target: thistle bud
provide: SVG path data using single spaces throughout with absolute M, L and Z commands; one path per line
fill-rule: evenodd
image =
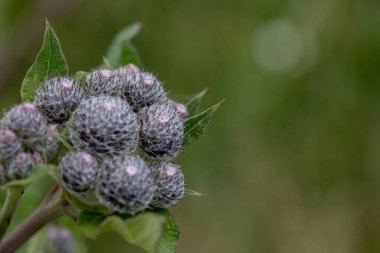
M 48 253 L 74 253 L 75 251 L 75 241 L 70 231 L 66 229 L 57 227 L 55 226 L 51 226 L 48 231 L 48 241 L 46 245 L 46 249 Z
M 83 152 L 70 152 L 61 159 L 58 169 L 58 177 L 63 186 L 71 193 L 77 195 L 84 195 L 91 191 L 94 186 L 94 182 L 98 168 L 97 162 L 90 154 Z
M 162 208 L 167 208 L 176 204 L 179 200 L 183 198 L 185 190 L 184 183 L 184 175 L 179 166 L 171 163 L 161 162 L 151 167 L 151 171 L 156 183 L 156 190 L 151 205 Z
M 111 209 L 120 212 L 133 214 L 148 207 L 153 197 L 155 190 L 155 186 L 153 178 L 148 167 L 142 159 L 138 157 L 125 154 L 126 155 L 105 160 L 103 169 L 99 174 L 96 187 L 96 194 L 100 202 Z
M 122 87 L 121 82 L 114 71 L 105 69 L 101 69 L 92 72 L 88 74 L 85 85 L 86 89 L 87 96 L 98 96 L 102 95 L 115 96 L 120 96 Z
M 104 96 L 93 97 L 86 100 L 81 103 L 73 114 L 73 122 L 69 129 L 70 138 L 73 144 L 76 149 L 83 149 L 92 154 L 99 156 L 110 156 L 126 152 L 131 153 L 135 151 L 138 145 L 139 137 L 139 128 L 137 116 L 127 102 L 119 98 Z
M 43 155 L 43 157 L 47 159 L 48 161 L 56 157 L 60 149 L 61 145 L 61 143 L 57 135 L 59 134 L 58 130 L 58 126 L 54 124 L 49 124 L 46 131 L 45 135 L 43 136 L 38 140 L 34 144 L 34 150 Z
M 140 134 L 142 150 L 151 157 L 156 159 L 169 161 L 175 158 L 181 150 L 182 148 L 184 129 L 183 121 L 173 107 L 165 105 L 153 105 L 140 111 L 141 130 Z
M 49 122 L 57 124 L 61 124 L 67 121 L 72 113 L 80 102 L 84 95 L 84 91 L 74 79 L 67 77 L 55 77 L 49 79 L 45 81 L 41 87 L 37 90 L 35 98 L 35 103 L 40 110 L 47 118 Z
M 35 105 L 28 103 L 24 103 L 14 107 L 9 111 L 5 115 L 2 122 L 8 128 L 15 132 L 18 137 L 22 139 L 26 139 L 37 138 L 44 134 L 46 127 L 46 120 Z
M 153 74 L 146 72 L 138 72 L 134 73 L 130 73 L 125 75 L 119 74 L 121 80 L 124 80 L 124 86 L 123 90 L 122 97 L 128 101 L 135 111 L 138 111 L 145 106 L 149 106 L 156 103 L 167 96 L 165 91 L 161 83 Z
M 44 162 L 44 160 L 41 154 L 37 152 L 34 152 L 32 155 L 32 159 L 34 164 L 36 165 L 43 164 Z
M 35 168 L 35 164 L 34 163 L 31 155 L 23 152 L 21 153 L 20 153 L 12 159 L 6 168 L 6 173 L 9 180 L 19 180 L 24 179 L 30 176 L 33 172 Z
M 19 139 L 13 131 L 9 129 L 0 129 L 0 162 L 6 162 L 10 159 L 14 157 L 17 153 L 19 153 L 22 148 L 21 141 L 20 143 Z
M 175 103 L 172 105 L 178 114 L 179 114 L 181 118 L 185 120 L 186 119 L 189 117 L 189 112 L 188 114 L 187 107 L 183 104 L 179 103 Z
M 168 106 L 173 107 L 176 113 L 184 120 L 185 120 L 189 117 L 189 113 L 186 106 L 184 104 L 180 103 L 177 102 L 169 99 L 165 99 L 160 101 L 160 104 Z
M 117 74 L 122 75 L 123 75 L 134 74 L 132 73 L 136 74 L 140 72 L 140 70 L 136 65 L 132 64 L 128 64 L 124 66 L 123 66 L 118 69 L 117 70 Z

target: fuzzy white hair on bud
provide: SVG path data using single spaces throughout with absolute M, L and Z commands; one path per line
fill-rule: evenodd
M 94 183 L 98 169 L 98 163 L 91 155 L 81 151 L 77 152 L 70 152 L 62 158 L 58 167 L 58 176 L 59 180 L 66 190 L 75 195 L 81 196 L 86 194 L 91 191 L 94 187 Z
M 182 149 L 184 127 L 182 118 L 181 118 L 172 106 L 165 104 L 157 104 L 151 106 L 140 111 L 139 115 L 141 126 L 140 136 L 141 140 L 140 145 L 142 150 L 149 156 L 155 159 L 169 161 L 177 157 L 177 156 Z
M 183 198 L 185 190 L 184 183 L 184 175 L 182 171 L 179 166 L 172 163 L 163 162 L 159 162 L 151 166 L 151 171 L 156 183 L 156 191 L 151 204 L 154 206 L 162 208 L 167 208 L 176 204 L 179 200 Z
M 106 69 L 100 69 L 92 72 L 87 75 L 85 86 L 87 97 L 94 96 L 98 96 L 103 95 L 114 96 L 118 97 L 121 96 L 122 84 L 121 80 L 118 77 L 114 71 Z
M 46 120 L 42 114 L 39 111 L 35 105 L 27 103 L 25 103 L 16 106 L 6 113 L 1 123 L 7 128 L 15 132 L 17 136 L 21 139 L 25 140 L 26 139 L 37 138 L 44 134 L 46 127 Z
M 24 179 L 30 176 L 33 172 L 35 168 L 35 164 L 31 155 L 23 152 L 21 152 L 10 161 L 6 168 L 6 171 L 7 177 L 9 181 L 14 180 L 19 180 Z
M 76 149 L 82 149 L 96 156 L 111 156 L 124 153 L 133 153 L 137 148 L 139 140 L 139 127 L 137 119 L 137 115 L 133 112 L 132 108 L 123 99 L 107 96 L 100 96 L 98 97 L 92 97 L 82 102 L 73 114 L 73 120 L 69 130 L 69 134 L 71 141 Z
M 22 148 L 22 145 L 19 139 L 15 133 L 15 132 L 9 129 L 0 129 L 0 162 L 5 162 L 12 158 L 13 157 L 18 153 L 19 153 Z
M 134 214 L 139 211 L 146 209 L 151 201 L 155 191 L 155 186 L 153 178 L 148 167 L 144 161 L 139 157 L 126 154 L 106 160 L 104 162 L 104 167 L 100 172 L 98 176 L 96 188 L 96 194 L 100 202 L 112 210 L 124 213 Z
M 119 79 L 122 80 L 123 85 L 122 90 L 122 98 L 126 99 L 135 111 L 139 111 L 143 107 L 152 105 L 166 98 L 167 96 L 162 84 L 152 73 L 146 72 L 128 71 L 124 71 L 119 69 L 117 72 Z
M 47 80 L 43 83 L 41 87 L 37 90 L 36 95 L 34 101 L 40 110 L 47 118 L 49 122 L 56 124 L 63 124 L 70 118 L 71 114 L 75 109 L 81 100 L 84 96 L 84 91 L 74 79 L 67 77 L 55 77 Z
M 58 125 L 54 124 L 49 124 L 47 127 L 46 133 L 34 142 L 30 144 L 30 149 L 42 155 L 43 159 L 49 161 L 56 157 L 61 147 L 61 143 L 58 137 L 59 132 L 58 131 Z

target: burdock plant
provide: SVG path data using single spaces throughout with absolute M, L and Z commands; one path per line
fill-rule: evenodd
M 130 41 L 141 27 L 137 24 L 127 27 L 118 33 L 112 42 L 101 65 L 90 71 L 81 71 L 69 75 L 68 67 L 57 37 L 50 25 L 47 23 L 42 47 L 22 84 L 21 91 L 22 103 L 11 108 L 0 120 L 0 186 L 7 192 L 0 216 L 0 253 L 13 253 L 25 244 L 29 252 L 45 253 L 50 252 L 81 253 L 86 252 L 81 235 L 95 238 L 104 231 L 116 231 L 127 241 L 137 245 L 152 253 L 176 253 L 179 231 L 172 216 L 167 209 L 176 204 L 185 196 L 201 194 L 185 188 L 183 168 L 175 161 L 185 149 L 200 137 L 220 103 L 198 114 L 198 109 L 205 90 L 185 101 L 175 101 L 167 95 L 162 81 L 143 67 Z M 18 203 L 29 186 L 37 183 L 47 185 L 54 181 L 52 189 L 45 194 L 45 198 L 31 214 L 7 233 L 7 229 L 17 211 Z

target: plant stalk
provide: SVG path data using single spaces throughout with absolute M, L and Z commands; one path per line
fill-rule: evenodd
M 36 232 L 48 223 L 58 218 L 64 214 L 63 210 L 64 200 L 62 193 L 58 194 L 53 194 L 57 197 L 49 200 L 51 201 L 44 203 L 37 209 L 21 224 L 0 243 L 0 253 L 13 253 L 22 245 Z
M 23 187 L 21 186 L 12 186 L 8 188 L 7 187 L 7 192 L 5 202 L 3 206 L 2 210 L 0 214 L 0 241 L 1 241 L 9 226 L 10 225 L 17 208 L 18 204 L 19 201 L 23 193 Z

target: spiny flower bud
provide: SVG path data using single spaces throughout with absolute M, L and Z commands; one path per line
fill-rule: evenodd
M 141 147 L 150 157 L 167 161 L 174 159 L 178 154 L 181 151 L 183 140 L 184 127 L 182 118 L 178 114 L 173 107 L 165 105 L 153 105 L 140 111 L 141 130 L 140 134 L 141 142 Z
M 87 75 L 86 84 L 86 90 L 87 96 L 96 96 L 103 95 L 116 96 L 120 96 L 122 87 L 120 79 L 116 75 L 115 71 L 104 69 L 99 69 L 101 70 L 96 70 Z
M 70 193 L 78 195 L 84 195 L 93 189 L 95 179 L 98 168 L 97 162 L 92 156 L 87 153 L 83 152 L 70 152 L 63 157 L 60 162 L 58 169 L 58 177 L 63 186 L 67 189 Z
M 34 163 L 31 155 L 26 153 L 21 152 L 23 153 L 20 153 L 11 160 L 6 169 L 7 173 L 7 176 L 9 180 L 19 180 L 24 179 L 30 176 L 33 172 L 35 168 L 35 164 Z
M 120 81 L 121 87 L 120 86 L 121 92 L 120 96 L 122 94 L 128 85 L 131 85 L 129 84 L 139 81 L 137 80 L 138 78 L 140 73 L 140 69 L 135 65 L 133 64 L 129 64 L 124 66 L 123 66 L 115 70 L 114 73 L 116 76 Z
M 176 101 L 169 99 L 165 99 L 160 101 L 160 104 L 170 106 L 174 108 L 174 109 L 180 117 L 184 120 L 186 120 L 189 116 L 189 114 L 187 108 L 184 104 L 176 102 Z
M 152 174 L 155 179 L 155 181 L 157 188 L 151 204 L 154 206 L 162 208 L 167 208 L 176 204 L 179 200 L 183 198 L 185 190 L 184 183 L 184 175 L 179 166 L 171 163 L 161 162 L 151 167 Z
M 46 120 L 35 105 L 28 103 L 24 103 L 14 107 L 9 111 L 5 115 L 3 119 L 3 124 L 8 128 L 12 130 L 16 133 L 19 138 L 23 139 L 27 139 L 36 138 L 44 134 L 46 127 Z
M 36 165 L 43 164 L 44 162 L 44 160 L 41 154 L 37 152 L 34 152 L 32 155 L 32 159 L 34 164 Z
M 186 119 L 189 117 L 189 114 L 185 105 L 180 103 L 175 103 L 172 105 L 176 111 L 181 117 L 181 118 Z
M 120 75 L 122 80 L 124 80 L 123 98 L 127 100 L 134 109 L 136 111 L 137 111 L 146 106 L 149 106 L 153 104 L 166 97 L 166 93 L 161 83 L 153 74 L 146 72 L 138 72 L 132 74 Z
M 49 79 L 45 81 L 41 87 L 37 90 L 34 102 L 38 107 L 42 113 L 46 116 L 49 122 L 59 124 L 66 122 L 69 118 L 72 112 L 77 106 L 84 95 L 84 91 L 74 79 L 67 77 L 55 77 Z
M 128 64 L 126 65 L 121 67 L 117 69 L 117 74 L 125 75 L 130 74 L 136 73 L 134 74 L 136 74 L 140 72 L 140 70 L 136 65 L 132 64 Z
M 155 186 L 153 178 L 148 167 L 141 158 L 125 154 L 122 156 L 105 160 L 103 169 L 99 174 L 96 187 L 96 194 L 100 202 L 111 209 L 120 212 L 133 214 L 148 207 L 153 197 L 155 190 Z
M 62 228 L 59 228 L 55 226 L 51 226 L 48 231 L 48 242 L 46 245 L 46 249 L 48 253 L 74 253 L 75 251 L 75 242 L 73 237 L 70 231 L 66 229 Z
M 18 153 L 19 153 L 22 147 L 21 143 L 16 135 L 12 130 L 8 129 L 0 129 L 0 162 L 5 162 L 12 158 L 13 157 Z
M 49 124 L 46 131 L 45 135 L 40 138 L 34 145 L 34 150 L 43 155 L 45 159 L 50 160 L 57 156 L 61 146 L 61 143 L 57 135 L 59 134 L 58 130 L 58 126 L 54 124 Z
M 73 120 L 69 130 L 70 139 L 76 149 L 83 149 L 92 154 L 101 156 L 103 155 L 110 156 L 126 152 L 131 153 L 135 151 L 138 145 L 139 135 L 139 128 L 137 116 L 127 102 L 119 98 L 104 96 L 92 97 L 82 102 L 73 114 Z

